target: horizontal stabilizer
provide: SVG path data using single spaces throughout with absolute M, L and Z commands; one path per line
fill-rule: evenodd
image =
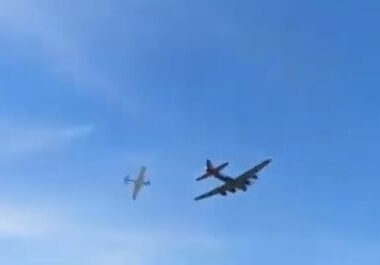
M 217 171 L 221 171 L 222 170 L 230 164 L 227 162 L 226 162 L 216 168 Z
M 129 176 L 127 176 L 124 178 L 124 182 L 125 184 L 129 184 L 131 182 L 135 182 L 135 180 L 129 178 Z
M 196 179 L 198 181 L 202 180 L 211 176 L 211 174 L 205 173 L 205 174 L 201 176 Z

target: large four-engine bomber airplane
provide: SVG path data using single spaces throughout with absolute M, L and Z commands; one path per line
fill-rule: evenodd
M 138 177 L 134 180 L 129 178 L 129 176 L 125 177 L 124 181 L 126 185 L 127 184 L 131 182 L 135 183 L 134 184 L 133 193 L 132 197 L 134 201 L 137 197 L 137 195 L 142 188 L 143 186 L 150 185 L 150 181 L 146 181 L 146 167 L 144 166 L 142 166 L 139 173 Z
M 258 179 L 257 174 L 260 171 L 269 164 L 273 160 L 269 159 L 259 164 L 245 172 L 239 176 L 235 178 L 224 176 L 214 176 L 225 182 L 223 185 L 216 188 L 210 191 L 195 198 L 195 200 L 199 200 L 203 199 L 219 194 L 226 196 L 228 191 L 234 193 L 238 190 L 247 191 L 247 186 L 251 185 L 254 180 Z
M 205 173 L 201 176 L 196 179 L 198 181 L 199 181 L 206 178 L 213 176 L 218 177 L 222 177 L 223 175 L 219 172 L 221 171 L 226 167 L 227 167 L 229 163 L 227 162 L 222 164 L 218 166 L 217 167 L 213 166 L 212 162 L 209 160 L 207 160 L 206 163 Z

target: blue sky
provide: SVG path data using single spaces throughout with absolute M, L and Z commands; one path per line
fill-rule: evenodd
M 77 265 L 258 264 L 365 265 L 379 264 L 380 231 L 378 150 L 380 145 L 378 73 L 379 65 L 379 3 L 372 1 L 334 3 L 330 1 L 211 1 L 197 0 L 92 1 L 2 0 L 0 8 L 0 264 L 25 265 Z M 218 197 L 195 203 L 193 197 L 219 184 L 217 180 L 193 181 L 202 171 L 206 157 L 218 163 L 230 161 L 226 173 L 234 175 L 269 157 L 274 161 L 261 175 L 260 181 L 247 192 L 224 198 Z M 141 163 L 147 165 L 152 186 L 143 191 L 138 201 L 131 201 L 131 189 L 121 184 L 124 174 L 136 174 Z

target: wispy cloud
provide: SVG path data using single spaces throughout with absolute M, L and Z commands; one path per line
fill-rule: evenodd
M 180 230 L 173 228 L 174 224 L 168 224 L 164 227 L 147 227 L 142 225 L 133 229 L 129 229 L 111 230 L 103 229 L 104 234 L 97 234 L 98 238 L 102 238 L 106 243 L 107 247 L 94 252 L 92 260 L 97 262 L 94 264 L 105 265 L 114 260 L 113 264 L 148 265 L 175 261 L 173 260 L 184 260 L 184 258 L 192 256 L 197 257 L 207 256 L 216 258 L 222 252 L 227 250 L 227 245 L 225 241 L 211 234 L 190 227 L 185 231 Z
M 43 213 L 39 210 L 28 207 L 21 206 L 17 206 L 10 204 L 6 204 L 2 203 L 0 206 L 0 238 L 11 238 L 15 239 L 36 238 L 48 235 L 51 232 L 49 222 L 52 221 L 48 214 Z
M 10 260 L 16 264 L 32 264 L 24 260 L 33 260 L 33 264 L 45 264 L 122 265 L 193 264 L 220 264 L 220 261 L 228 262 L 236 258 L 242 261 L 241 252 L 247 251 L 247 247 L 255 250 L 251 256 L 260 261 L 275 264 L 280 259 L 286 263 L 311 261 L 318 264 L 356 264 L 361 261 L 366 261 L 366 264 L 375 264 L 379 259 L 378 249 L 379 245 L 378 240 L 362 238 L 363 236 L 323 234 L 310 240 L 309 236 L 293 237 L 265 233 L 256 235 L 255 239 L 249 238 L 240 241 L 239 245 L 229 239 L 195 227 L 191 224 L 183 224 L 179 227 L 173 223 L 168 223 L 164 225 L 145 224 L 127 219 L 124 225 L 115 226 L 93 222 L 92 217 L 80 217 L 69 213 L 61 207 L 42 205 L 38 207 L 27 205 L 22 206 L 2 203 L 0 207 L 0 242 L 6 245 L 7 240 L 12 239 L 20 243 L 25 242 L 33 242 L 30 252 L 25 252 L 13 244 L 12 251 L 0 259 Z M 305 250 L 306 254 L 299 255 L 299 249 Z M 270 256 L 275 248 L 277 257 Z M 289 252 L 293 257 L 289 258 Z
M 22 206 L 8 205 L 0 205 L 0 212 L 3 221 L 0 225 L 0 240 L 6 238 L 12 238 L 21 242 L 26 239 L 33 242 L 33 260 L 40 261 L 45 260 L 58 261 L 63 258 L 60 250 L 64 249 L 64 260 L 69 264 L 77 264 L 78 259 L 84 265 L 106 265 L 110 264 L 119 265 L 148 265 L 163 264 L 177 260 L 190 255 L 201 256 L 217 257 L 219 253 L 226 250 L 226 242 L 220 238 L 190 226 L 188 230 L 176 229 L 176 224 L 166 224 L 165 227 L 150 225 L 126 223 L 124 227 L 101 224 L 95 224 L 91 218 L 80 218 L 66 212 L 61 208 L 57 212 L 57 206 L 45 212 L 36 207 L 28 206 Z M 17 263 L 19 249 L 14 249 L 15 256 L 13 260 Z M 30 259 L 25 252 L 22 259 Z M 46 205 L 39 206 L 46 210 Z
M 80 38 L 81 35 L 74 23 L 70 23 L 71 21 L 69 17 L 65 17 L 65 13 L 60 9 L 49 1 L 5 0 L 0 1 L 0 32 L 7 34 L 16 40 L 29 41 L 35 44 L 30 46 L 37 47 L 41 47 L 39 53 L 44 54 L 50 63 L 49 67 L 54 73 L 68 81 L 73 83 L 75 88 L 79 88 L 91 95 L 97 94 L 102 98 L 112 102 L 118 101 L 124 103 L 125 98 L 121 96 L 121 91 L 115 81 L 98 68 L 91 60 L 91 45 L 84 40 Z M 80 7 L 79 4 L 74 2 L 74 5 Z
M 0 127 L 0 157 L 15 157 L 32 155 L 47 151 L 51 151 L 64 146 L 72 141 L 89 136 L 93 132 L 94 127 L 90 125 L 70 126 L 54 126 L 25 123 L 18 123 L 2 121 Z

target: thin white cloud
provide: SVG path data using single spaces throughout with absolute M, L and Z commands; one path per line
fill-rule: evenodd
M 27 207 L 23 207 L 7 204 L 2 203 L 0 206 L 0 239 L 5 238 L 23 239 L 28 238 L 36 238 L 48 235 L 51 232 L 49 222 L 51 222 L 51 218 L 47 215 L 38 210 Z
M 59 5 L 52 5 L 50 1 L 4 0 L 0 2 L 0 33 L 6 34 L 16 41 L 24 42 L 27 41 L 35 45 L 29 45 L 32 47 L 39 47 L 40 51 L 31 51 L 34 53 L 41 53 L 48 59 L 49 67 L 54 73 L 68 81 L 73 83 L 77 87 L 91 95 L 97 94 L 108 101 L 113 102 L 117 101 L 124 104 L 125 98 L 121 96 L 121 91 L 114 81 L 91 62 L 90 57 L 91 44 L 80 38 L 81 33 L 75 31 L 79 28 L 73 23 L 71 23 L 70 14 L 65 14 L 62 9 L 59 9 Z M 98 17 L 95 11 L 93 18 Z M 73 3 L 79 7 L 78 3 Z
M 42 262 L 46 260 L 56 263 L 63 259 L 68 264 L 77 264 L 78 260 L 85 265 L 120 265 L 124 264 L 133 265 L 153 265 L 160 261 L 161 263 L 174 261 L 190 255 L 200 256 L 217 257 L 220 252 L 226 251 L 226 243 L 216 236 L 197 229 L 189 225 L 185 232 L 182 228 L 176 228 L 176 224 L 166 224 L 165 227 L 151 225 L 147 226 L 136 222 L 133 226 L 129 221 L 123 227 L 104 224 L 97 224 L 90 218 L 83 219 L 67 213 L 60 207 L 48 207 L 44 204 L 39 207 L 10 205 L 0 206 L 0 214 L 5 221 L 0 226 L 0 240 L 12 238 L 20 243 L 25 241 L 33 243 L 33 251 L 29 253 L 23 253 L 22 257 L 18 254 L 20 250 L 15 248 L 12 252 L 14 256 L 7 256 L 13 259 L 16 264 L 25 264 L 16 262 L 24 260 L 33 260 Z M 39 208 L 48 210 L 42 212 Z
M 184 255 L 196 254 L 201 255 L 216 255 L 222 251 L 226 250 L 226 242 L 217 236 L 193 227 L 190 223 L 189 226 L 180 228 L 173 224 L 168 224 L 164 226 L 146 226 L 142 225 L 111 231 L 113 230 L 107 230 L 107 239 L 115 252 L 127 250 L 126 246 L 132 247 L 134 253 L 138 254 L 139 257 L 145 257 L 152 261 L 155 259 L 166 259 L 175 257 L 180 253 Z M 126 260 L 130 255 L 125 255 Z
M 12 261 L 12 264 L 37 264 L 110 265 L 126 265 L 187 264 L 218 264 L 222 260 L 226 262 L 242 256 L 238 254 L 253 248 L 258 255 L 247 255 L 255 258 L 259 261 L 263 260 L 276 262 L 280 259 L 287 261 L 295 257 L 291 257 L 304 242 L 311 244 L 314 255 L 310 256 L 301 255 L 295 258 L 297 264 L 310 260 L 316 264 L 356 264 L 364 260 L 366 264 L 377 264 L 380 256 L 378 252 L 379 242 L 375 238 L 369 239 L 362 236 L 327 234 L 322 235 L 313 239 L 308 234 L 300 238 L 280 235 L 273 235 L 265 233 L 245 240 L 224 238 L 197 228 L 190 224 L 182 224 L 180 228 L 171 222 L 164 226 L 146 225 L 136 222 L 132 225 L 129 220 L 123 227 L 104 224 L 97 224 L 90 217 L 85 219 L 69 214 L 59 207 L 47 207 L 42 204 L 38 207 L 0 204 L 0 243 L 6 243 L 10 239 L 16 240 L 17 244 L 13 244 L 12 251 L 1 255 L 0 261 Z M 274 246 L 277 250 L 277 257 L 269 257 Z M 27 242 L 29 248 L 27 252 L 22 248 L 23 242 Z
M 55 126 L 39 125 L 24 123 L 11 123 L 2 121 L 0 127 L 0 157 L 15 157 L 32 155 L 57 149 L 64 146 L 72 141 L 87 137 L 93 132 L 94 127 L 90 125 L 72 126 L 67 127 L 61 126 Z
M 80 239 L 76 238 L 77 242 L 82 242 L 81 245 L 85 245 L 89 248 L 82 254 L 83 260 L 87 260 L 88 264 L 95 265 L 119 264 L 138 265 L 152 265 L 159 263 L 172 262 L 182 260 L 186 257 L 207 257 L 214 260 L 218 258 L 220 254 L 228 250 L 228 244 L 224 239 L 208 232 L 195 228 L 192 224 L 188 224 L 187 229 L 176 227 L 175 223 L 169 223 L 164 226 L 146 225 L 142 224 L 136 225 L 125 224 L 125 227 L 121 228 L 105 226 L 92 226 L 89 224 L 80 223 L 76 228 L 81 230 Z M 79 233 L 70 233 L 78 235 Z
M 42 264 L 123 265 L 190 264 L 217 264 L 223 259 L 232 260 L 247 248 L 254 249 L 258 255 L 254 256 L 259 260 L 276 261 L 289 258 L 299 247 L 306 242 L 312 246 L 313 257 L 302 255 L 295 260 L 299 263 L 309 259 L 318 264 L 356 264 L 364 260 L 366 264 L 376 264 L 380 257 L 378 252 L 379 244 L 377 240 L 361 236 L 329 234 L 323 234 L 314 238 L 304 234 L 301 238 L 267 233 L 260 234 L 254 239 L 250 238 L 234 240 L 227 239 L 195 227 L 191 224 L 183 224 L 179 228 L 173 223 L 155 226 L 151 224 L 147 226 L 136 221 L 132 224 L 130 220 L 123 226 L 116 226 L 105 224 L 96 224 L 90 217 L 85 219 L 69 214 L 59 207 L 48 207 L 44 204 L 37 207 L 6 204 L 0 204 L 0 242 L 7 242 L 10 238 L 17 241 L 16 247 L 9 253 L 3 254 L 0 260 L 10 260 L 15 264 Z M 16 248 L 24 242 L 29 242 L 30 251 L 26 252 L 22 249 Z M 276 258 L 268 258 L 273 247 L 279 250 Z M 27 262 L 33 260 L 33 263 Z

